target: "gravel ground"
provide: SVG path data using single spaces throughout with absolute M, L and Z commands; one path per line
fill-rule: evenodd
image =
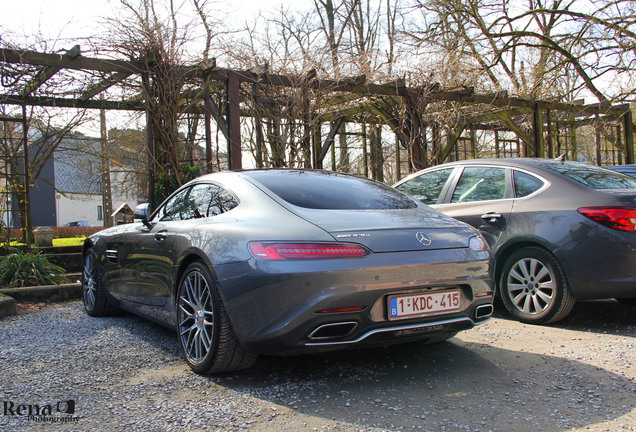
M 394 347 L 288 358 L 262 357 L 252 370 L 209 378 L 191 373 L 180 357 L 174 333 L 129 315 L 101 319 L 85 316 L 80 301 L 65 303 L 22 307 L 17 316 L 0 320 L 0 394 L 3 412 L 0 421 L 0 431 L 54 430 L 101 431 L 237 431 L 513 431 L 636 431 L 636 310 L 611 301 L 579 303 L 568 320 L 553 326 L 530 326 L 515 322 L 502 312 L 486 323 L 438 345 L 408 344 Z M 29 404 L 34 412 L 38 407 L 45 417 L 28 418 Z M 72 415 L 57 410 L 74 411 Z

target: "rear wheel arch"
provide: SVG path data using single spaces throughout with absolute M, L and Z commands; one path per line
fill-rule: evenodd
M 212 276 L 217 286 L 218 286 L 218 280 L 215 272 L 213 267 L 207 258 L 201 253 L 190 252 L 187 255 L 183 256 L 179 262 L 178 270 L 174 278 L 174 284 L 173 288 L 174 292 L 175 300 L 176 301 L 177 292 L 179 287 L 179 284 L 187 268 L 193 263 L 199 261 L 206 265 Z
M 495 283 L 498 285 L 503 267 L 510 256 L 519 250 L 528 247 L 536 247 L 542 249 L 554 257 L 564 269 L 567 279 L 567 269 L 560 257 L 553 253 L 548 245 L 543 242 L 534 240 L 520 240 L 513 243 L 509 243 L 499 249 L 495 257 L 495 270 L 494 275 Z

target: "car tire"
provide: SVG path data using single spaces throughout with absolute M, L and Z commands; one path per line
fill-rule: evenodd
M 636 307 L 636 298 L 617 298 L 616 300 L 620 303 L 627 306 Z
M 257 356 L 244 348 L 239 342 L 233 329 L 209 269 L 203 262 L 194 262 L 188 266 L 184 272 L 179 284 L 177 298 L 177 330 L 179 345 L 188 364 L 194 372 L 202 374 L 213 374 L 240 370 L 249 368 L 255 363 Z
M 109 301 L 108 296 L 104 287 L 99 269 L 97 256 L 92 248 L 89 248 L 84 255 L 82 275 L 82 296 L 85 309 L 88 315 L 95 317 L 99 317 L 111 315 L 116 310 Z
M 520 249 L 511 254 L 505 261 L 500 275 L 499 286 L 500 295 L 505 307 L 513 317 L 522 322 L 533 324 L 544 324 L 556 322 L 566 317 L 571 311 L 575 303 L 575 299 L 570 290 L 563 268 L 555 257 L 547 251 L 539 247 L 530 246 Z

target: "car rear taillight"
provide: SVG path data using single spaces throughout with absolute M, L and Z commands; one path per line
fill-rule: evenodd
M 367 249 L 360 245 L 354 244 L 332 243 L 260 243 L 254 242 L 249 245 L 251 251 L 255 257 L 262 259 L 278 260 L 293 259 L 324 259 L 353 258 L 364 257 L 370 253 Z
M 614 229 L 631 232 L 636 232 L 636 208 L 616 208 L 594 207 L 588 207 L 584 208 L 579 208 L 578 212 L 600 224 Z

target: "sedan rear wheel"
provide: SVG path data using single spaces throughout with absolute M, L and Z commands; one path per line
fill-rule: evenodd
M 84 306 L 87 313 L 91 316 L 97 317 L 110 315 L 113 311 L 113 307 L 109 303 L 102 281 L 98 266 L 98 261 L 95 253 L 91 247 L 84 255 L 84 262 L 82 274 L 82 293 Z
M 226 372 L 244 369 L 251 367 L 258 357 L 241 346 L 232 328 L 228 317 L 208 268 L 202 262 L 196 262 L 189 265 L 185 271 L 179 286 L 177 302 L 177 329 L 179 342 L 183 355 L 190 366 L 195 372 L 205 374 Z
M 502 300 L 506 308 L 514 317 L 520 321 L 533 324 L 542 324 L 555 322 L 566 317 L 574 306 L 575 300 L 569 288 L 565 274 L 560 264 L 550 253 L 538 247 L 525 247 L 513 253 L 506 261 L 502 270 L 499 286 Z

